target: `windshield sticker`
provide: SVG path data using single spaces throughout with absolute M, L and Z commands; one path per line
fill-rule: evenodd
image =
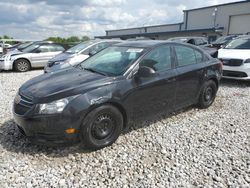
M 135 48 L 131 48 L 129 49 L 125 52 L 132 53 L 139 53 L 143 51 L 143 49 Z

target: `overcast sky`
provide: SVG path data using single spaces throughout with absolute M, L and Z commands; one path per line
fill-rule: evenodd
M 188 9 L 201 7 L 237 1 L 238 0 L 0 0 L 0 36 L 5 34 L 16 38 L 33 39 L 43 39 L 49 36 L 57 36 L 66 37 L 74 35 L 79 36 L 87 35 L 91 37 L 98 35 L 105 35 L 105 30 L 151 25 L 183 22 L 183 9 Z

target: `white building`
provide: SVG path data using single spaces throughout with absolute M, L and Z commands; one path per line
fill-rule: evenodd
M 153 39 L 167 39 L 172 37 L 185 36 L 207 36 L 210 41 L 215 40 L 218 36 L 222 35 L 243 34 L 250 32 L 250 0 L 246 1 L 243 1 L 217 5 L 187 10 L 183 10 L 184 14 L 183 22 L 174 24 L 170 24 L 151 26 L 124 29 L 112 30 L 106 30 L 106 36 L 98 36 L 95 38 L 117 38 L 126 39 L 140 37 L 145 37 Z

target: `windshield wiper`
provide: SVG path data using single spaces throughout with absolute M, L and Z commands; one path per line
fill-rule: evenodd
M 106 76 L 108 75 L 102 72 L 97 71 L 97 70 L 90 68 L 82 68 L 85 70 L 95 73 Z

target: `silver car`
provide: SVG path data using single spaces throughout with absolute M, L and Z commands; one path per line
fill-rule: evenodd
M 29 70 L 32 68 L 44 67 L 48 61 L 50 59 L 65 50 L 64 46 L 63 45 L 50 42 L 36 42 L 38 43 L 34 43 L 21 51 L 15 51 L 8 53 L 0 58 L 0 70 L 13 70 L 13 69 L 19 72 L 24 72 Z
M 94 39 L 96 40 L 91 40 L 83 42 L 69 49 L 49 60 L 48 64 L 45 66 L 44 71 L 46 73 L 52 72 L 71 67 L 76 65 L 88 58 L 88 57 L 93 55 L 106 48 L 114 44 L 121 42 L 121 40 L 106 40 Z

